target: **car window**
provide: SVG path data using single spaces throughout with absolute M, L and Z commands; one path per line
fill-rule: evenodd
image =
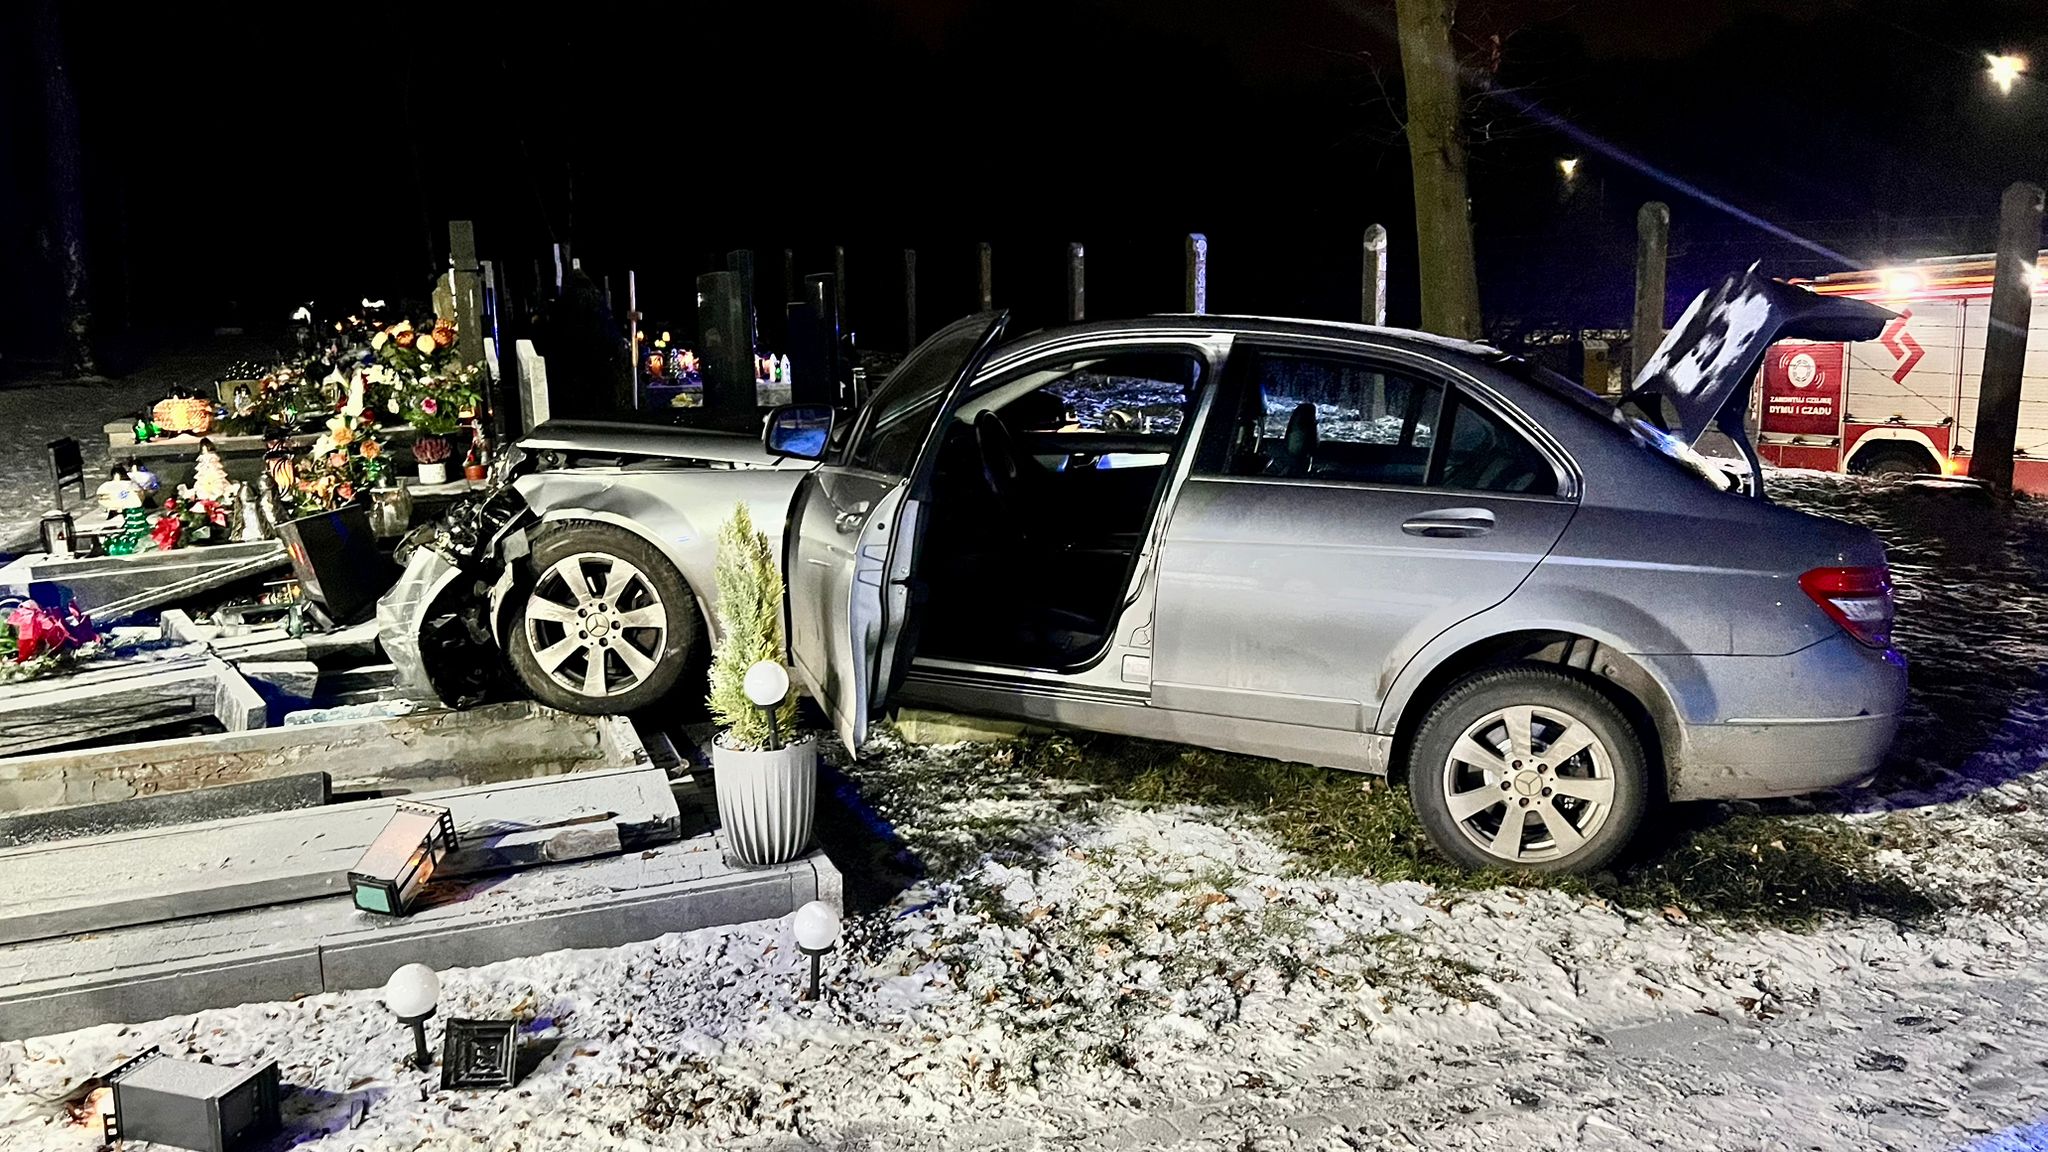
M 908 475 L 956 376 L 986 334 L 986 326 L 961 323 L 927 341 L 884 381 L 868 405 L 866 422 L 847 459 L 854 466 L 894 475 Z
M 1361 361 L 1290 353 L 1256 352 L 1228 468 L 1231 474 L 1408 485 L 1425 483 L 1444 390 L 1440 383 Z
M 1448 411 L 1449 431 L 1442 470 L 1436 486 L 1448 488 L 1554 496 L 1557 490 L 1556 472 L 1549 460 L 1527 439 L 1490 412 L 1461 394 L 1455 397 Z
M 1186 423 L 1202 378 L 1202 361 L 1189 353 L 1160 351 L 1101 355 L 1043 364 L 1003 380 L 963 405 L 954 417 L 964 425 L 973 423 L 984 409 L 994 411 L 1021 446 L 1052 471 L 1164 465 Z
M 1099 360 L 1080 367 L 1049 384 L 1042 392 L 1060 401 L 1059 426 L 1062 431 L 1119 434 L 1177 435 L 1183 425 L 1200 365 L 1191 356 L 1128 357 Z

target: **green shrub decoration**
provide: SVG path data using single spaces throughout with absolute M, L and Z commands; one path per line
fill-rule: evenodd
M 725 731 L 725 746 L 743 751 L 767 748 L 771 729 L 766 714 L 746 697 L 743 686 L 747 669 L 763 659 L 786 665 L 780 630 L 784 590 L 783 580 L 766 535 L 755 529 L 747 505 L 742 501 L 719 531 L 715 574 L 721 635 L 714 650 L 711 666 L 709 708 Z M 785 743 L 794 737 L 797 714 L 794 688 L 775 710 L 775 723 Z

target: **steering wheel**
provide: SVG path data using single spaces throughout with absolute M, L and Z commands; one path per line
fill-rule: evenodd
M 1007 426 L 993 409 L 985 409 L 975 415 L 972 427 L 985 482 L 991 494 L 1021 533 L 1025 526 L 1021 466 L 1014 440 Z

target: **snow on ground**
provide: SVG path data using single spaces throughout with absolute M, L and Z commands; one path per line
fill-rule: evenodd
M 852 917 L 821 1003 L 798 1002 L 802 968 L 785 922 L 680 934 L 617 950 L 555 955 L 444 974 L 443 1016 L 519 1016 L 537 1063 L 512 1092 L 440 1093 L 402 1063 L 410 1041 L 368 993 L 326 995 L 0 1044 L 0 1149 L 89 1150 L 99 1139 L 65 1102 L 93 1076 L 147 1046 L 223 1062 L 282 1061 L 293 1147 L 328 1150 L 821 1147 L 877 1149 L 1045 1146 L 1203 1149 L 2048 1148 L 2048 1011 L 2048 725 L 2040 670 L 2048 510 L 2024 503 L 2008 524 L 1952 495 L 1817 478 L 1780 478 L 1783 499 L 1879 525 L 1893 545 L 1916 699 L 1897 754 L 1874 788 L 1842 798 L 1765 809 L 1907 829 L 1879 863 L 1954 906 L 1916 926 L 1835 917 L 1809 933 L 1734 925 L 1543 889 L 1455 891 L 1317 872 L 1244 811 L 1115 802 L 1081 785 L 1035 777 L 1009 745 L 879 746 L 846 772 L 856 814 L 885 824 L 918 877 L 883 906 Z

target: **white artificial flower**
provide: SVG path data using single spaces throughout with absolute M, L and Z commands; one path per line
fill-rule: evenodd
M 374 349 L 381 349 L 383 345 L 387 342 L 389 338 L 387 332 L 379 330 L 371 339 L 371 347 Z
M 303 321 L 309 323 L 313 320 L 311 311 L 308 306 L 300 306 L 292 315 L 291 319 L 294 321 Z

